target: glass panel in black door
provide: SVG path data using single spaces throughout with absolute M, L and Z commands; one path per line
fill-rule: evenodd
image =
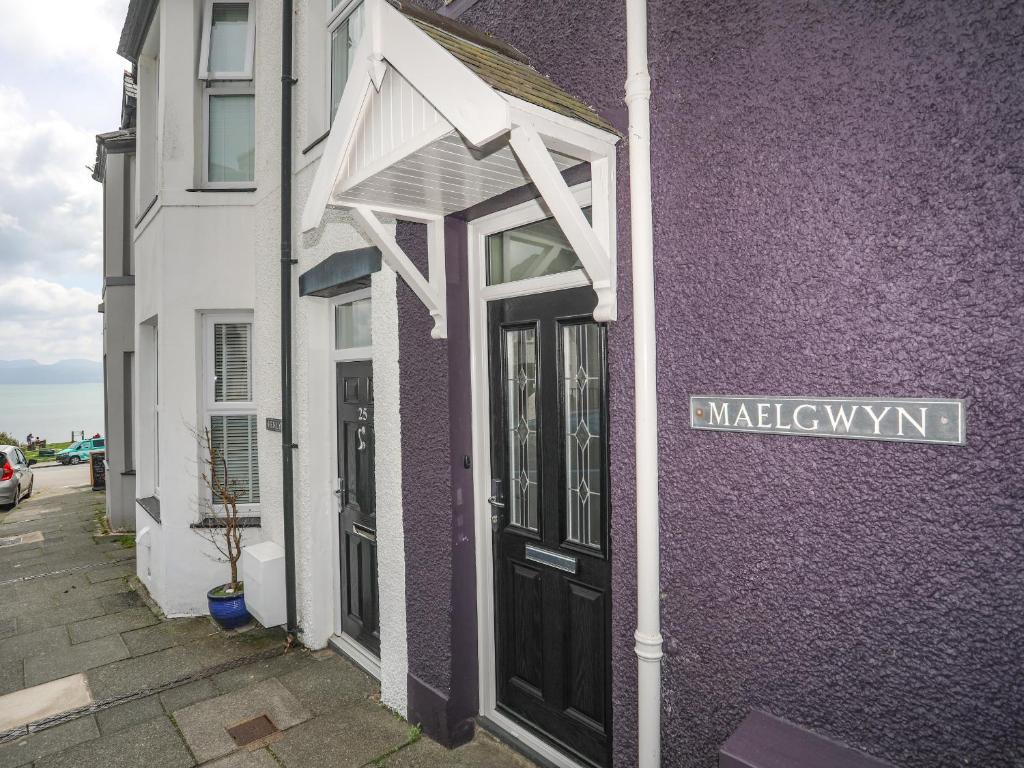
M 372 366 L 370 362 L 337 363 L 337 416 L 339 493 L 340 501 L 340 547 L 342 631 L 377 656 L 380 648 L 377 567 Z
M 586 764 L 606 767 L 610 761 L 610 571 L 608 521 L 607 391 L 605 327 L 591 320 L 596 298 L 591 288 L 578 289 L 495 301 L 488 304 L 493 490 L 492 508 L 495 589 L 496 679 L 498 709 Z

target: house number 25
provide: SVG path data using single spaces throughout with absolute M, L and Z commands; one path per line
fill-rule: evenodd
M 358 407 L 358 419 L 361 421 L 368 421 L 368 409 L 364 407 Z

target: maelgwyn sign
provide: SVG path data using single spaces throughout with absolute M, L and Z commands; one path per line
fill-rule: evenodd
M 967 441 L 963 400 L 746 396 L 695 395 L 690 398 L 691 425 L 693 429 L 805 436 L 963 445 Z

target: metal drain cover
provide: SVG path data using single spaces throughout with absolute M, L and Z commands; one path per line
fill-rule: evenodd
M 274 724 L 266 715 L 261 715 L 227 729 L 228 734 L 232 737 L 238 746 L 245 746 L 278 732 L 278 728 Z

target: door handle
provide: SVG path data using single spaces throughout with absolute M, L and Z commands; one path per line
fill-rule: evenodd
M 496 497 L 492 496 L 487 499 L 488 504 L 495 508 L 504 509 L 506 504 L 502 501 Z

